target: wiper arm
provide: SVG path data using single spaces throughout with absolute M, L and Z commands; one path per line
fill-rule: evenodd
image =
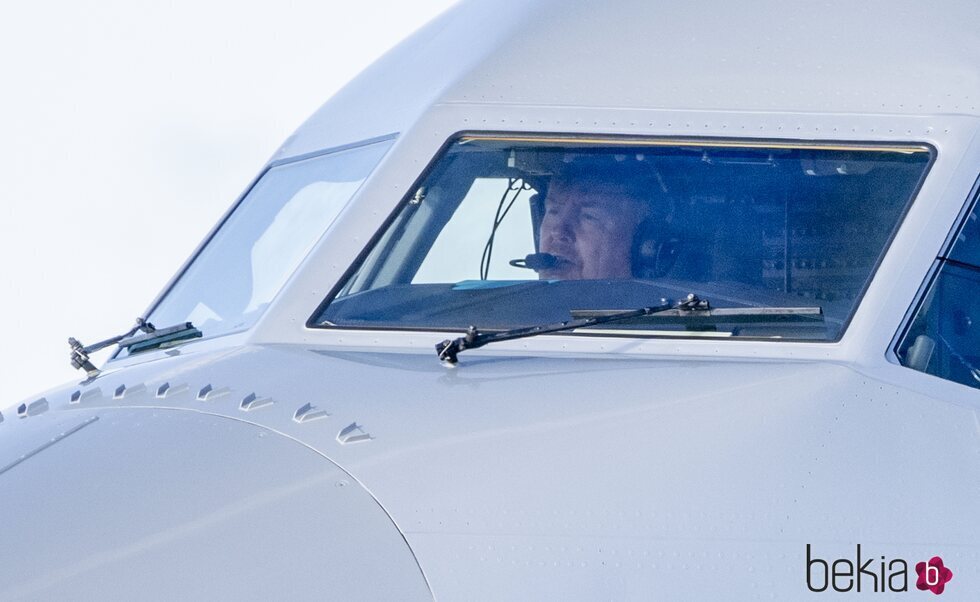
M 528 327 L 489 333 L 482 333 L 474 326 L 470 326 L 464 336 L 451 340 L 445 340 L 435 346 L 439 359 L 446 364 L 455 365 L 458 361 L 458 354 L 465 350 L 478 348 L 491 343 L 530 337 L 550 333 L 564 331 L 639 317 L 651 315 L 672 309 L 666 299 L 662 299 L 661 305 L 572 320 L 553 324 Z
M 77 339 L 70 337 L 68 341 L 71 348 L 71 365 L 77 369 L 83 369 L 90 378 L 98 375 L 100 371 L 90 362 L 90 354 L 94 353 L 117 343 L 121 349 L 126 349 L 131 353 L 158 347 L 164 344 L 202 336 L 202 332 L 193 326 L 191 322 L 187 322 L 166 328 L 158 329 L 149 322 L 142 318 L 137 318 L 135 326 L 125 334 L 119 335 L 85 347 Z

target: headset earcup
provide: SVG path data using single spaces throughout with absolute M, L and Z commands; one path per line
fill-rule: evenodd
M 654 270 L 654 277 L 663 277 L 667 275 L 673 267 L 679 254 L 680 241 L 675 237 L 660 243 Z
M 659 278 L 665 276 L 673 266 L 677 258 L 679 247 L 679 241 L 668 236 L 665 226 L 653 220 L 648 219 L 643 221 L 637 228 L 632 247 L 632 270 L 634 277 L 641 279 Z

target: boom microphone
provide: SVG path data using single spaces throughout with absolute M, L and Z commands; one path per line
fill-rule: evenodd
M 510 266 L 538 271 L 549 269 L 555 267 L 559 261 L 556 256 L 546 253 L 535 253 L 527 255 L 524 259 L 513 259 L 509 261 Z

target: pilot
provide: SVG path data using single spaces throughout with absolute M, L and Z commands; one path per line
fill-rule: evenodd
M 647 178 L 638 178 L 633 170 L 591 170 L 577 169 L 561 173 L 552 178 L 544 203 L 544 212 L 539 231 L 539 252 L 555 257 L 553 264 L 538 270 L 539 278 L 545 280 L 568 279 L 628 279 L 634 276 L 633 256 L 635 239 L 640 225 L 651 218 L 651 194 L 655 187 L 649 186 Z

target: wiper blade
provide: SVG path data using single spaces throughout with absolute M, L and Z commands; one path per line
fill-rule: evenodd
M 530 337 L 550 333 L 570 330 L 651 315 L 661 312 L 671 310 L 672 306 L 664 298 L 661 305 L 642 308 L 634 310 L 622 311 L 552 324 L 527 327 L 497 332 L 485 333 L 480 332 L 475 326 L 470 326 L 465 335 L 453 340 L 445 340 L 435 346 L 439 359 L 446 364 L 455 365 L 458 361 L 458 354 L 465 350 L 478 348 L 491 343 Z
M 193 326 L 191 322 L 187 322 L 166 328 L 158 329 L 149 322 L 142 318 L 137 318 L 135 326 L 125 334 L 119 335 L 91 345 L 86 346 L 71 336 L 68 341 L 71 348 L 71 365 L 77 369 L 83 369 L 90 378 L 98 375 L 100 371 L 90 362 L 90 354 L 94 353 L 117 343 L 121 349 L 126 349 L 131 353 L 159 347 L 166 344 L 202 336 L 202 332 Z
M 810 307 L 752 307 L 714 308 L 695 311 L 676 308 L 660 313 L 656 319 L 657 323 L 672 324 L 684 324 L 694 321 L 709 321 L 729 324 L 768 322 L 796 323 L 823 322 L 824 316 L 822 308 L 818 306 Z M 571 313 L 574 318 L 592 317 L 612 314 L 619 310 L 572 310 Z
M 153 332 L 135 336 L 121 340 L 117 343 L 121 349 L 126 349 L 130 354 L 159 347 L 172 343 L 202 336 L 202 332 L 195 327 L 190 321 L 173 326 L 161 329 L 157 329 Z

